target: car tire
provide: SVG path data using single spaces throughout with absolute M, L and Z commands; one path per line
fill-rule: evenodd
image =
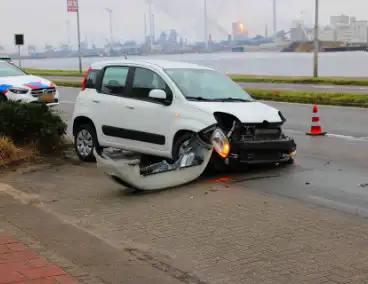
M 172 159 L 174 162 L 178 160 L 180 156 L 180 149 L 184 143 L 188 141 L 193 135 L 193 132 L 185 132 L 177 138 L 174 142 L 172 149 Z
M 85 162 L 95 162 L 96 160 L 93 154 L 94 149 L 99 146 L 96 133 L 95 127 L 91 124 L 85 124 L 78 126 L 74 136 L 74 145 L 77 156 L 78 155 L 79 159 Z
M 2 94 L 0 94 L 0 102 L 3 102 L 7 100 L 6 96 Z

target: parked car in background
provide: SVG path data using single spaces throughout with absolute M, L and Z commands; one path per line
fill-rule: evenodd
M 0 61 L 0 101 L 10 100 L 31 103 L 44 103 L 51 107 L 59 104 L 59 95 L 54 83 L 41 77 L 31 75 L 18 67 L 4 61 Z
M 118 61 L 99 62 L 92 64 L 83 81 L 82 89 L 76 100 L 73 118 L 73 134 L 75 138 L 75 149 L 81 160 L 88 161 L 94 160 L 93 149 L 108 147 L 117 148 L 144 154 L 177 160 L 181 156 L 187 142 L 192 136 L 199 133 L 205 141 L 217 141 L 215 147 L 217 160 L 225 164 L 236 162 L 251 164 L 258 163 L 292 162 L 296 149 L 295 141 L 283 133 L 281 126 L 286 120 L 279 110 L 253 99 L 248 93 L 226 76 L 210 68 L 182 62 L 146 60 L 124 60 Z

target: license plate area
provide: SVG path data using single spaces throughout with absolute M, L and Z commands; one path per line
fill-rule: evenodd
M 43 94 L 39 96 L 39 101 L 47 103 L 53 102 L 55 98 L 55 93 L 51 92 L 49 93 Z
M 276 150 L 271 151 L 269 150 L 263 151 L 257 150 L 259 151 L 242 151 L 240 154 L 240 159 L 244 161 L 272 161 L 279 160 L 281 157 L 281 152 L 280 152 Z

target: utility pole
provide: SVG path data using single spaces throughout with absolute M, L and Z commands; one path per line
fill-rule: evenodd
M 76 10 L 77 18 L 77 26 L 78 44 L 78 52 L 79 68 L 79 72 L 82 73 L 82 65 L 81 48 L 81 40 L 80 27 L 80 23 L 79 6 L 79 0 L 76 0 L 77 12 Z
M 205 47 L 208 48 L 208 25 L 207 8 L 207 0 L 204 0 L 204 30 L 205 36 L 204 34 L 205 38 Z
M 318 78 L 318 62 L 319 44 L 319 0 L 315 0 L 315 17 L 314 36 L 314 63 L 313 74 L 314 78 Z

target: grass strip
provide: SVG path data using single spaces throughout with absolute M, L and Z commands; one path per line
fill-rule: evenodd
M 238 82 L 248 82 L 271 83 L 294 84 L 312 84 L 335 85 L 347 85 L 364 86 L 368 86 L 368 79 L 362 78 L 330 78 L 296 77 L 279 77 L 257 76 L 252 75 L 230 74 L 229 76 L 233 81 Z M 41 76 L 48 76 L 83 77 L 85 71 L 81 72 L 74 70 L 60 70 L 38 69 L 25 68 L 24 70 L 29 73 L 34 75 Z
M 287 91 L 271 90 L 249 89 L 247 87 L 246 91 L 251 94 L 254 98 L 258 100 L 273 101 L 284 102 L 299 103 L 312 104 L 327 105 L 344 106 L 368 108 L 368 95 L 344 93 L 317 92 L 297 91 Z
M 245 90 L 252 95 L 255 99 L 260 100 L 270 101 L 287 102 L 298 103 L 315 104 L 326 105 L 347 106 L 367 108 L 368 106 L 368 95 L 344 93 L 317 92 L 297 91 L 264 90 L 260 89 L 252 89 L 246 88 Z M 54 81 L 57 86 L 72 87 L 77 88 L 81 88 L 81 82 L 69 81 Z
M 236 82 L 243 82 L 268 83 L 291 84 L 310 84 L 319 85 L 317 84 L 324 85 L 337 85 L 364 86 L 368 86 L 368 80 L 360 79 L 326 78 L 299 77 L 294 77 L 296 78 L 291 77 L 287 78 L 287 77 L 274 78 L 270 77 L 238 77 L 235 75 L 230 75 L 231 79 Z

